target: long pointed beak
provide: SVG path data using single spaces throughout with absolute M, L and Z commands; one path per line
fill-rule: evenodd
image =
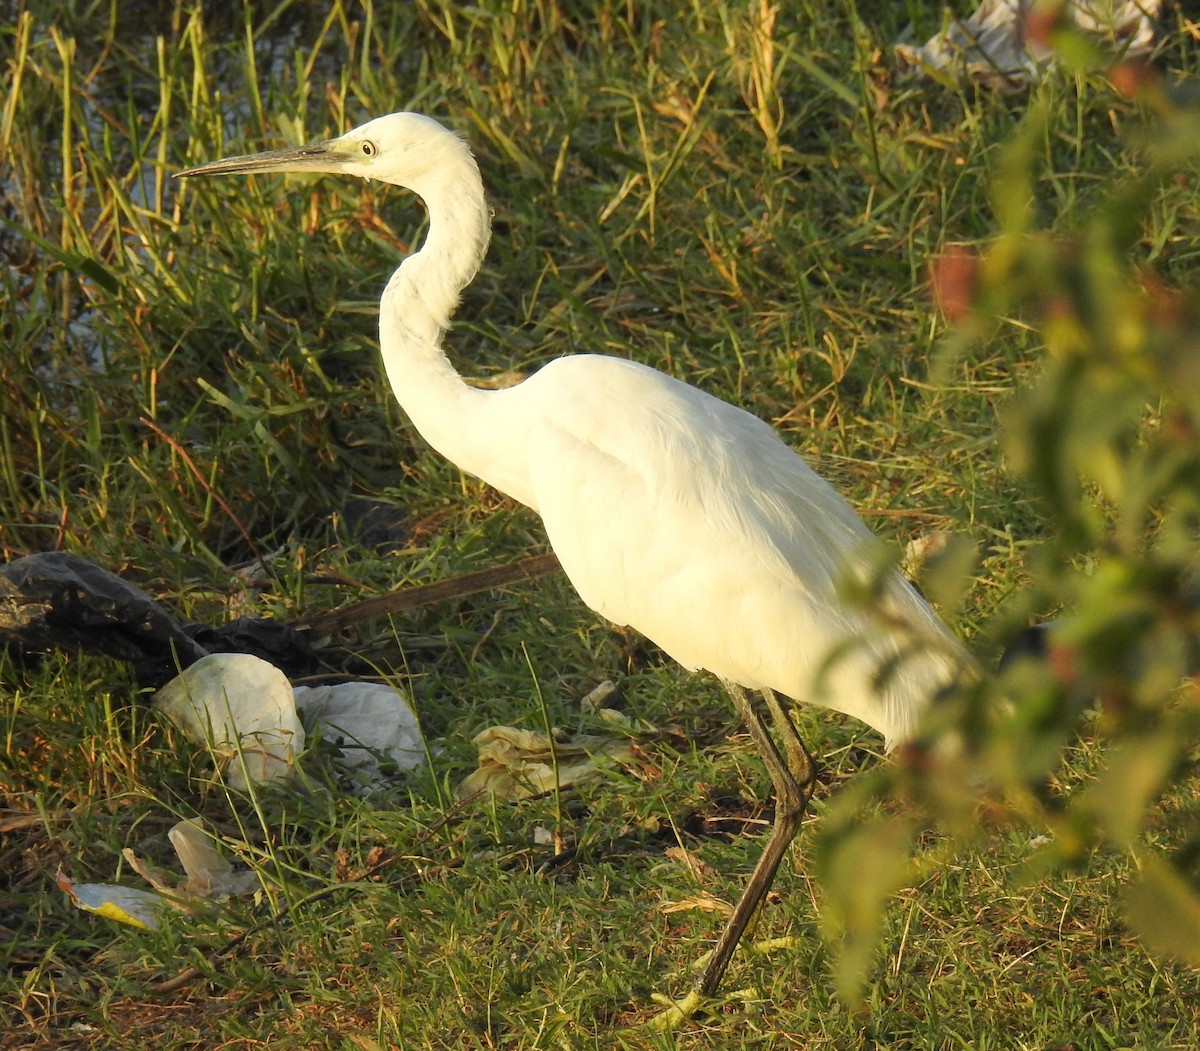
M 289 148 L 225 158 L 175 173 L 176 178 L 204 175 L 227 175 L 260 172 L 336 172 L 342 169 L 345 159 L 338 147 L 339 143 L 336 139 L 313 143 L 297 148 Z

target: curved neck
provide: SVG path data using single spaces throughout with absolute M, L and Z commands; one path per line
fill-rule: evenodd
M 421 249 L 406 259 L 390 278 L 381 301 L 382 352 L 384 357 L 438 355 L 442 333 L 448 326 L 463 289 L 473 280 L 482 262 L 490 237 L 490 215 L 478 166 L 466 146 L 453 140 L 459 148 L 444 156 L 441 170 L 427 171 L 409 185 L 422 198 L 428 212 L 429 230 Z M 398 325 L 396 334 L 404 340 L 404 347 L 390 343 L 387 325 Z M 403 404 L 400 390 L 395 391 Z
M 497 475 L 497 436 L 487 422 L 488 408 L 496 393 L 467 386 L 446 357 L 440 345 L 462 291 L 479 270 L 490 236 L 490 215 L 477 165 L 464 146 L 452 169 L 411 187 L 425 202 L 429 215 L 429 231 L 421 249 L 402 263 L 388 283 L 380 302 L 380 344 L 386 372 L 394 395 L 424 439 L 448 460 L 518 499 L 528 502 L 527 487 L 520 478 Z

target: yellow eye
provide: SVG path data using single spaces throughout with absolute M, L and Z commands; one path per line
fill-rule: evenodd
M 377 153 L 377 147 L 371 140 L 363 140 L 361 144 L 361 150 L 364 156 L 368 158 L 374 157 Z

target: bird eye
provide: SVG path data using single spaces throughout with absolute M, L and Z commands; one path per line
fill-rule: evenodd
M 377 153 L 377 147 L 371 140 L 364 140 L 361 144 L 361 149 L 364 156 L 369 158 L 374 157 Z

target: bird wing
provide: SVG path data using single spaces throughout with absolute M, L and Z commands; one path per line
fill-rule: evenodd
M 900 646 L 864 614 L 839 598 L 838 583 L 846 569 L 870 564 L 871 533 L 840 495 L 788 448 L 769 426 L 746 412 L 651 369 L 617 359 L 579 355 L 553 362 L 522 385 L 538 402 L 529 439 L 529 478 L 551 543 L 572 583 L 589 606 L 614 623 L 635 627 L 687 668 L 703 668 L 749 687 L 772 687 L 795 698 L 826 704 L 855 715 L 892 736 L 900 698 L 881 698 L 869 672 Z M 846 660 L 838 674 L 826 677 L 822 669 L 833 649 L 862 637 L 869 655 Z M 900 580 L 900 596 L 944 632 L 924 603 Z

